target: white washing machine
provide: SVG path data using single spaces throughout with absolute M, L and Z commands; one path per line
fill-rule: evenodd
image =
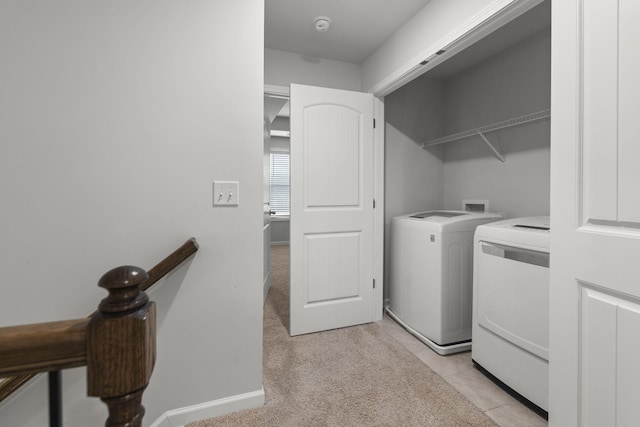
M 477 227 L 474 241 L 473 332 L 472 358 L 475 364 L 545 412 L 548 411 L 549 309 L 549 242 L 550 238 L 549 217 L 530 217 L 505 220 Z
M 470 349 L 472 309 L 472 265 L 474 232 L 477 226 L 502 219 L 501 214 L 440 210 L 410 214 L 392 218 L 390 232 L 390 271 L 389 304 L 386 309 L 389 315 L 419 339 L 440 354 L 448 354 Z

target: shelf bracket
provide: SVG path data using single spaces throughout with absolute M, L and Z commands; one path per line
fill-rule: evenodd
M 489 141 L 481 131 L 477 131 L 477 135 L 479 135 L 489 147 L 492 151 L 496 157 L 498 159 L 502 162 L 504 163 L 505 159 L 500 146 L 498 142 L 494 144 Z

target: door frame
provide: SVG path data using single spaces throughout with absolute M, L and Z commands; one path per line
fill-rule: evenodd
M 373 263 L 374 267 L 374 278 L 376 285 L 374 290 L 373 305 L 372 309 L 373 313 L 373 321 L 381 320 L 383 315 L 383 309 L 384 291 L 383 287 L 384 267 L 384 101 L 374 96 L 374 117 L 376 121 L 376 126 L 374 130 L 374 196 L 375 202 L 373 231 L 374 257 Z M 290 97 L 289 87 L 264 84 L 264 94 L 269 96 L 280 97 Z
M 268 118 L 265 116 L 264 120 L 263 143 L 264 150 L 263 154 L 263 231 L 263 260 L 263 304 L 264 304 L 271 286 L 271 256 L 270 252 L 271 242 L 271 225 L 270 208 L 269 204 L 270 200 L 270 180 L 267 169 L 270 167 L 270 164 L 264 164 L 268 161 L 264 157 L 270 156 L 271 148 L 270 134 L 271 128 Z M 267 193 L 269 194 L 269 198 L 265 200 Z M 269 149 L 268 153 L 265 151 Z M 267 177 L 265 181 L 265 176 Z

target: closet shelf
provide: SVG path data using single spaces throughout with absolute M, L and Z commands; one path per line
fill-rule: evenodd
M 280 137 L 289 138 L 290 136 L 290 131 L 282 130 L 271 130 L 270 132 L 270 136 L 275 137 Z
M 484 133 L 490 132 L 531 122 L 546 119 L 550 117 L 550 109 L 545 110 L 529 114 L 503 121 L 471 129 L 443 137 L 430 140 L 423 143 L 422 147 L 425 148 L 454 141 L 478 135 L 482 137 L 489 145 L 499 158 L 502 155 L 496 152 L 496 148 L 492 146 L 484 136 Z M 502 157 L 500 160 L 505 161 Z

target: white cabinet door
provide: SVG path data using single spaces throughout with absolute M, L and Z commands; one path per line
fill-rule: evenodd
M 373 230 L 374 213 L 373 204 L 374 179 L 373 96 L 369 94 L 291 84 L 290 140 L 291 190 L 290 284 L 290 335 L 296 335 L 371 322 L 374 318 L 373 265 L 374 253 Z
M 640 144 L 637 125 L 640 114 L 640 3 L 636 0 L 578 0 L 553 2 L 552 80 L 551 279 L 550 295 L 551 311 L 550 336 L 550 426 L 555 427 L 607 427 L 637 426 L 640 403 L 640 218 Z

